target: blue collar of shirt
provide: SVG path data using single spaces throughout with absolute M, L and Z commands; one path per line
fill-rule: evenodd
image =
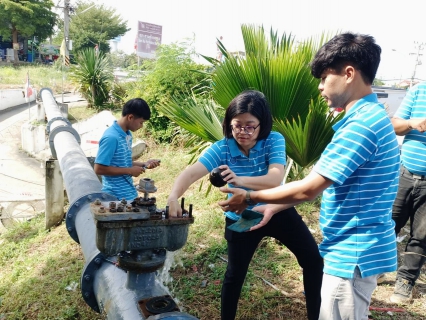
M 113 126 L 114 128 L 120 135 L 121 136 L 125 138 L 127 138 L 128 135 L 130 135 L 130 131 L 125 132 L 118 123 L 117 120 L 114 120 Z
M 245 157 L 244 153 L 240 150 L 236 141 L 234 138 L 228 138 L 227 141 L 229 148 L 230 153 L 232 158 L 235 158 L 239 156 L 241 157 Z M 257 152 L 261 150 L 261 142 L 259 141 L 257 141 L 254 147 L 250 149 L 250 152 L 255 151 Z
M 350 116 L 356 112 L 361 109 L 368 103 L 379 103 L 376 93 L 371 93 L 358 100 L 350 109 L 345 115 L 343 119 L 338 122 L 333 126 L 333 130 L 336 131 L 350 118 Z

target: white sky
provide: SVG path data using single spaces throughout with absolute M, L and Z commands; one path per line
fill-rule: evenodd
M 424 65 L 416 65 L 416 78 L 426 80 L 426 34 L 424 24 L 425 18 L 425 0 L 406 0 L 401 2 L 380 0 L 355 0 L 351 1 L 337 0 L 219 0 L 212 1 L 196 0 L 97 0 L 97 2 L 116 9 L 131 29 L 122 38 L 117 49 L 132 53 L 137 29 L 137 22 L 141 21 L 162 26 L 162 44 L 168 44 L 195 37 L 195 47 L 197 52 L 209 56 L 216 56 L 216 38 L 223 37 L 223 42 L 228 51 L 244 50 L 240 27 L 244 23 L 264 26 L 265 30 L 269 31 L 271 27 L 280 35 L 284 32 L 292 34 L 301 40 L 310 36 L 320 35 L 323 31 L 332 33 L 348 31 L 373 35 L 382 49 L 382 60 L 377 74 L 377 78 L 398 80 L 412 77 L 414 71 L 416 54 L 410 55 L 410 53 L 417 53 L 418 44 L 425 43 L 424 57 L 420 56 L 420 60 L 424 60 Z

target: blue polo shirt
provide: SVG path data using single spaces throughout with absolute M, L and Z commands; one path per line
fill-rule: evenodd
M 342 120 L 333 127 L 335 134 L 314 168 L 315 172 L 335 182 L 323 192 L 320 215 L 320 225 L 323 235 L 323 240 L 319 248 L 325 264 L 324 273 L 340 277 L 352 278 L 355 268 L 359 267 L 362 277 L 370 276 L 381 273 L 395 271 L 397 267 L 396 241 L 392 216 L 392 205 L 397 193 L 399 178 L 399 148 L 393 127 L 383 105 L 378 103 L 376 94 L 369 94 L 355 103 Z
M 238 176 L 258 176 L 267 175 L 270 164 L 286 164 L 285 145 L 284 137 L 280 133 L 272 131 L 266 139 L 257 141 L 254 147 L 250 149 L 249 155 L 247 156 L 239 150 L 238 145 L 234 138 L 225 138 L 215 143 L 202 154 L 198 160 L 206 167 L 209 172 L 220 165 L 228 165 L 231 170 Z M 241 216 L 227 210 L 224 215 L 233 220 L 238 220 Z M 228 184 L 230 188 L 235 187 L 231 184 Z
M 118 125 L 117 121 L 114 121 L 113 125 L 106 130 L 99 142 L 99 149 L 95 161 L 95 163 L 106 166 L 132 168 L 132 135 L 130 131 L 124 132 L 122 128 Z M 102 176 L 102 182 L 103 186 L 102 191 L 106 192 L 115 196 L 119 199 L 125 198 L 127 200 L 134 200 L 138 195 L 136 188 L 134 187 L 133 180 L 131 175 L 125 174 L 127 175 L 109 176 Z
M 426 133 L 421 133 L 417 130 L 413 129 L 406 134 L 403 141 L 401 149 L 401 162 L 408 171 L 415 174 L 422 175 L 426 175 L 426 150 Z M 395 118 L 407 119 L 420 118 L 426 118 L 426 81 L 411 88 L 407 93 L 399 108 L 394 115 Z

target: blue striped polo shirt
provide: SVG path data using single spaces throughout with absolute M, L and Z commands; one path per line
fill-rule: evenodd
M 99 149 L 95 161 L 95 163 L 106 166 L 119 167 L 132 167 L 132 135 L 130 131 L 124 132 L 122 128 L 118 125 L 117 121 L 114 121 L 113 125 L 106 130 L 99 142 Z M 134 200 L 138 195 L 136 188 L 134 187 L 133 180 L 131 175 L 125 174 L 127 175 L 108 176 L 102 175 L 102 191 L 106 192 L 115 196 L 119 199 L 125 198 L 127 200 Z
M 405 135 L 401 149 L 401 162 L 408 171 L 415 174 L 426 175 L 426 150 L 426 133 L 421 133 L 417 130 L 413 129 Z M 411 88 L 407 93 L 399 108 L 394 115 L 395 118 L 407 119 L 420 118 L 426 118 L 426 81 Z
M 248 156 L 239 150 L 238 145 L 234 138 L 225 138 L 216 142 L 203 153 L 198 160 L 206 167 L 209 172 L 220 165 L 228 165 L 231 170 L 238 176 L 260 176 L 268 174 L 269 165 L 274 164 L 286 165 L 285 142 L 284 138 L 280 133 L 272 131 L 267 138 L 256 142 L 255 146 L 251 148 Z M 238 220 L 241 216 L 227 210 L 224 215 L 233 220 Z M 235 186 L 228 184 L 231 188 Z
M 340 277 L 352 278 L 355 268 L 359 267 L 362 277 L 393 271 L 397 269 L 396 241 L 392 216 L 392 206 L 398 190 L 400 157 L 399 148 L 393 127 L 383 105 L 378 103 L 377 94 L 370 94 L 356 102 L 341 121 L 334 125 L 335 134 L 314 168 L 315 172 L 335 182 L 323 192 L 320 215 L 320 225 L 323 235 L 323 240 L 319 248 L 325 264 L 324 273 Z

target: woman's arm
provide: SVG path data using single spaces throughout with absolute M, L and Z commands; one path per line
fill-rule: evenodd
M 279 186 L 282 182 L 284 178 L 285 170 L 284 165 L 278 164 L 272 164 L 268 167 L 268 171 L 266 175 L 258 176 L 237 176 L 228 166 L 224 165 L 218 168 L 227 168 L 221 173 L 225 181 L 232 184 L 237 187 L 242 187 L 253 190 L 258 190 L 267 189 Z
M 176 179 L 173 185 L 170 193 L 168 199 L 167 204 L 169 207 L 169 214 L 171 217 L 182 216 L 182 211 L 179 205 L 178 200 L 192 184 L 198 180 L 202 177 L 208 174 L 208 171 L 204 165 L 199 162 L 197 162 L 184 170 Z

